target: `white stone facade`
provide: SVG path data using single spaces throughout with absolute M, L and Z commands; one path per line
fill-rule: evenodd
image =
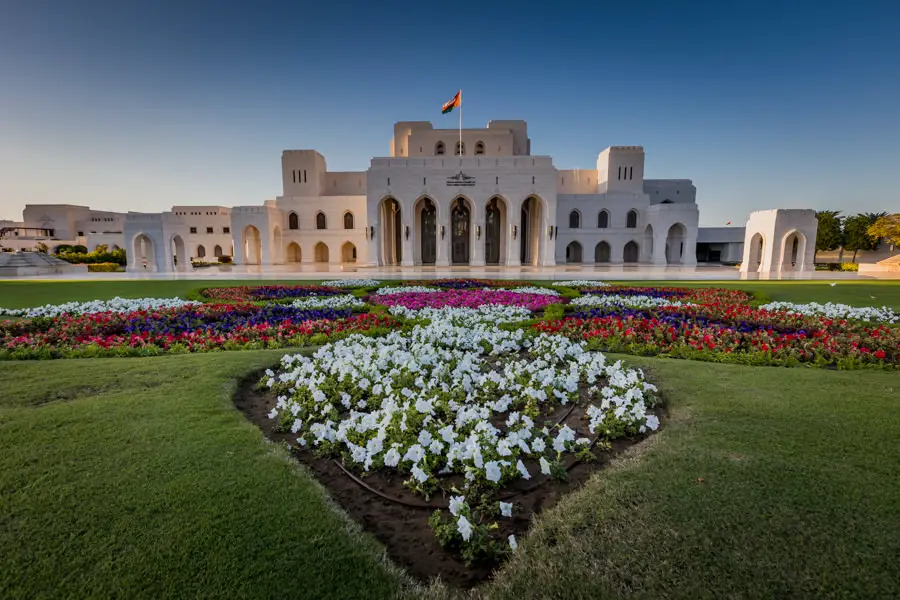
M 774 209 L 752 212 L 747 223 L 741 268 L 741 273 L 767 273 L 808 272 L 814 270 L 815 247 L 817 231 L 817 219 L 815 210 L 791 209 Z
M 109 213 L 71 205 L 27 205 L 23 223 L 9 223 L 0 243 L 10 247 L 11 231 L 30 222 L 33 235 L 18 236 L 19 247 L 40 238 L 51 246 L 80 243 L 92 250 L 99 244 L 127 248 L 129 271 L 168 271 L 189 269 L 191 261 L 214 261 L 225 255 L 242 265 L 288 265 L 294 263 L 370 266 L 461 265 L 548 266 L 577 263 L 590 264 L 696 265 L 699 229 L 695 187 L 689 179 L 644 179 L 644 149 L 639 146 L 612 146 L 599 153 L 595 170 L 558 170 L 549 156 L 532 156 L 526 121 L 491 121 L 486 128 L 462 129 L 436 129 L 428 122 L 395 123 L 389 157 L 374 157 L 366 171 L 329 172 L 324 157 L 314 150 L 285 150 L 282 156 L 282 195 L 261 204 L 232 207 L 179 205 L 164 213 Z M 740 236 L 736 228 L 703 237 L 719 260 L 740 260 Z

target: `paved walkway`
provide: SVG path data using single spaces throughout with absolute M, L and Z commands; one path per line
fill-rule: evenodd
M 827 281 L 889 279 L 900 280 L 900 273 L 883 273 L 877 277 L 863 276 L 853 273 L 820 271 L 808 273 L 789 273 L 765 275 L 752 274 L 743 276 L 737 268 L 716 266 L 679 267 L 617 266 L 594 266 L 560 265 L 552 267 L 355 267 L 344 265 L 284 265 L 265 267 L 232 265 L 225 267 L 211 267 L 194 269 L 190 272 L 168 273 L 102 273 L 51 275 L 9 278 L 0 278 L 0 280 L 121 280 L 162 279 L 234 279 L 263 280 L 267 279 L 296 280 L 347 278 L 399 279 L 421 279 L 462 277 L 533 280 L 563 280 L 567 279 L 610 280 L 754 280 L 762 279 L 783 280 L 814 280 Z

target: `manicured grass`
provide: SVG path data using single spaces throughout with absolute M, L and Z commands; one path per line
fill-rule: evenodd
M 331 509 L 317 484 L 279 449 L 264 442 L 261 433 L 231 406 L 230 395 L 236 376 L 276 362 L 280 353 L 257 351 L 136 359 L 109 359 L 0 364 L 4 390 L 0 397 L 0 584 L 1 598 L 70 597 L 230 597 L 385 598 L 396 592 L 401 579 L 381 560 L 382 550 Z
M 117 296 L 128 298 L 147 297 L 183 297 L 191 291 L 201 287 L 223 287 L 236 285 L 287 284 L 319 283 L 320 279 L 275 281 L 265 280 L 229 280 L 207 279 L 199 280 L 72 281 L 52 281 L 0 282 L 0 307 L 19 308 L 73 301 L 82 301 L 111 298 Z M 641 286 L 714 287 L 733 288 L 762 293 L 773 300 L 801 302 L 834 302 L 860 306 L 887 306 L 900 311 L 900 281 L 838 281 L 833 287 L 826 281 L 732 281 L 722 282 L 704 281 L 684 282 L 671 280 L 651 282 L 614 282 L 619 284 Z
M 900 453 L 896 452 L 900 431 L 900 383 L 894 374 L 763 368 L 622 357 L 652 374 L 670 403 L 673 415 L 659 435 L 632 450 L 611 469 L 594 476 L 587 485 L 541 516 L 531 535 L 487 592 L 491 598 L 551 597 L 612 598 L 900 598 Z
M 424 597 L 383 564 L 377 544 L 352 529 L 330 508 L 319 486 L 262 437 L 230 404 L 235 379 L 278 360 L 280 351 L 249 351 L 147 358 L 0 363 L 4 392 L 0 401 L 0 583 L 0 597 L 172 596 L 265 597 Z M 895 374 L 753 367 L 621 357 L 651 373 L 668 401 L 672 415 L 661 431 L 542 515 L 514 558 L 475 595 L 502 598 L 545 597 L 793 597 L 897 597 L 900 593 L 900 457 L 895 448 L 900 435 L 900 387 Z M 437 585 L 427 596 L 453 595 Z

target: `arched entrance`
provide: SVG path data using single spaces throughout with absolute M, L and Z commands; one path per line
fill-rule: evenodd
M 402 260 L 401 219 L 401 207 L 399 203 L 396 199 L 389 197 L 382 202 L 380 219 L 382 232 L 381 239 L 382 264 L 387 265 L 399 265 Z
M 173 265 L 175 270 L 187 270 L 190 266 L 190 262 L 186 250 L 186 246 L 182 237 L 176 234 L 172 238 L 172 245 Z
M 467 202 L 464 198 L 460 197 L 454 201 L 451 213 L 451 264 L 468 264 L 470 259 L 470 234 L 471 212 Z
M 418 236 L 419 236 L 418 259 L 418 263 L 426 265 L 432 265 L 436 263 L 437 241 L 437 214 L 436 205 L 431 198 L 424 197 L 417 202 L 414 210 L 416 215 Z
M 752 236 L 750 243 L 749 266 L 749 272 L 759 272 L 762 268 L 762 263 L 764 248 L 764 237 L 759 233 L 757 233 Z
M 259 230 L 254 225 L 249 225 L 244 229 L 242 238 L 244 258 L 244 263 L 250 265 L 257 265 L 261 263 L 261 238 Z
M 217 259 L 218 258 L 223 256 L 223 251 L 221 246 L 219 245 L 215 245 L 214 250 L 214 255 Z
M 680 223 L 675 223 L 669 229 L 667 235 L 665 251 L 666 260 L 667 264 L 680 264 L 683 262 L 684 248 L 686 237 L 686 229 L 684 225 Z
M 206 250 L 205 248 L 202 244 L 197 246 L 197 258 L 205 258 L 206 256 Z
M 134 269 L 140 271 L 156 272 L 158 268 L 156 257 L 156 249 L 153 240 L 145 234 L 141 233 L 136 236 L 133 241 L 133 253 L 132 264 Z
M 644 257 L 644 261 L 648 263 L 653 263 L 654 241 L 654 233 L 652 225 L 648 224 L 645 230 L 643 239 Z M 631 261 L 625 260 L 625 262 L 640 262 L 640 255 L 637 260 Z
M 357 250 L 354 244 L 350 242 L 346 242 L 341 249 L 341 255 L 343 263 L 355 263 L 357 259 Z
M 605 241 L 600 241 L 595 248 L 595 252 L 594 263 L 609 263 L 611 258 L 611 249 L 609 244 Z
M 577 241 L 573 241 L 566 246 L 566 263 L 573 264 L 577 264 L 582 263 L 583 255 L 582 245 Z
M 791 231 L 784 239 L 782 250 L 782 271 L 800 271 L 804 269 L 804 261 L 806 246 L 806 237 L 801 233 L 797 231 Z
M 297 263 L 301 262 L 301 249 L 299 245 L 295 242 L 291 242 L 287 247 L 286 255 L 288 263 Z
M 538 265 L 539 261 L 541 242 L 542 203 L 537 197 L 531 196 L 524 201 L 521 210 L 518 234 L 520 238 L 520 264 L 525 265 Z
M 635 263 L 639 262 L 639 248 L 637 243 L 633 241 L 629 241 L 624 247 L 623 254 L 623 259 L 625 263 Z
M 314 258 L 315 262 L 324 263 L 329 262 L 329 250 L 327 245 L 322 242 L 318 242 L 314 248 Z
M 506 263 L 506 234 L 507 208 L 506 203 L 502 198 L 494 197 L 487 203 L 485 215 L 485 264 L 498 264 Z

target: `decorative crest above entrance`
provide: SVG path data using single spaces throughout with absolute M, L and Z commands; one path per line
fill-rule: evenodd
M 447 178 L 447 186 L 453 186 L 460 187 L 458 186 L 470 187 L 475 185 L 476 178 L 473 176 L 469 176 L 461 171 L 460 172 Z

